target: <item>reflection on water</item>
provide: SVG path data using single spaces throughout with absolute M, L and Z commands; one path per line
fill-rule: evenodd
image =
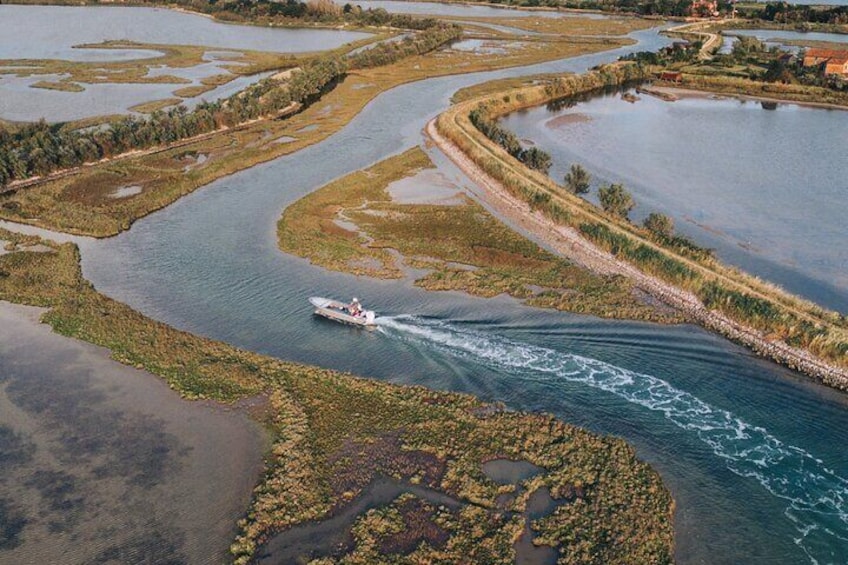
M 35 309 L 0 303 L 0 562 L 22 564 L 67 563 L 221 563 L 260 470 L 263 440 L 258 429 L 243 415 L 183 401 L 160 380 L 110 360 L 104 350 L 52 334 L 50 327 L 38 323 Z
M 848 145 L 848 112 L 782 104 L 765 113 L 760 103 L 727 99 L 685 98 L 671 104 L 646 95 L 636 104 L 625 103 L 616 96 L 603 96 L 562 111 L 537 108 L 507 116 L 502 123 L 522 138 L 531 139 L 553 156 L 552 178 L 561 180 L 571 163 L 581 162 L 599 182 L 621 182 L 633 193 L 638 206 L 631 215 L 637 221 L 653 210 L 672 216 L 679 231 L 692 237 L 697 243 L 716 249 L 720 258 L 830 308 L 848 313 L 848 245 L 848 229 L 842 205 L 848 189 L 843 148 Z M 577 113 L 587 119 L 563 123 L 559 116 Z

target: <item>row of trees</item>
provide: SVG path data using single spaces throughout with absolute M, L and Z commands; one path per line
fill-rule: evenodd
M 551 156 L 546 152 L 535 147 L 524 149 L 517 136 L 512 132 L 502 127 L 488 117 L 486 110 L 482 107 L 478 107 L 471 112 L 469 117 L 473 125 L 486 136 L 506 150 L 512 156 L 530 168 L 547 174 L 552 164 Z
M 658 241 L 667 246 L 672 247 L 693 257 L 700 258 L 712 256 L 712 250 L 702 248 L 684 236 L 676 235 L 673 220 L 666 215 L 656 212 L 650 212 L 642 222 L 642 226 Z M 626 190 L 622 184 L 615 183 L 601 185 L 598 190 L 598 196 L 601 207 L 607 213 L 629 221 L 629 214 L 635 206 L 635 201 L 630 192 Z M 580 164 L 572 164 L 564 179 L 564 187 L 574 195 L 583 195 L 590 193 L 591 175 Z
M 24 126 L 13 132 L 0 128 L 0 187 L 16 180 L 45 175 L 59 169 L 70 168 L 132 150 L 167 144 L 277 113 L 294 102 L 305 102 L 325 89 L 346 71 L 346 63 L 342 58 L 335 57 L 315 60 L 294 75 L 286 85 L 268 78 L 226 99 L 212 102 L 202 102 L 191 112 L 183 105 L 166 110 L 155 112 L 148 118 L 129 116 L 116 120 L 110 126 L 68 131 L 59 124 L 48 124 L 44 120 Z
M 423 30 L 434 26 L 438 22 L 432 18 L 419 18 L 404 14 L 392 14 L 382 8 L 364 9 L 354 4 L 346 4 L 342 7 L 331 0 L 308 0 L 304 2 L 299 0 L 171 0 L 167 2 L 160 0 L 147 0 L 149 4 L 164 5 L 177 5 L 193 11 L 210 15 L 220 20 L 259 23 L 289 23 L 293 20 L 320 23 L 334 23 L 347 22 L 365 26 L 385 26 L 415 30 Z
M 738 12 L 741 16 L 769 21 L 798 24 L 801 30 L 804 30 L 804 24 L 811 23 L 841 25 L 848 24 L 848 6 L 842 5 L 827 6 L 819 5 L 793 4 L 786 2 L 770 2 L 766 4 L 755 4 L 738 6 Z
M 399 41 L 385 41 L 371 48 L 357 53 L 349 57 L 349 65 L 353 68 L 367 68 L 391 64 L 410 56 L 425 54 L 459 38 L 462 34 L 462 29 L 459 25 L 436 22 L 436 24 L 426 30 L 413 36 L 408 36 Z
M 473 125 L 490 139 L 502 147 L 511 155 L 529 167 L 547 174 L 553 162 L 549 154 L 535 147 L 524 149 L 516 135 L 489 118 L 485 107 L 481 106 L 471 111 L 469 117 Z M 643 222 L 643 226 L 656 238 L 664 243 L 696 255 L 710 254 L 710 251 L 699 247 L 684 237 L 675 235 L 673 219 L 663 214 L 652 211 Z M 612 183 L 598 187 L 598 197 L 602 209 L 607 213 L 629 221 L 629 214 L 635 206 L 635 201 L 631 193 L 620 183 Z M 575 195 L 589 194 L 591 185 L 591 175 L 580 164 L 572 164 L 569 170 L 564 177 L 564 188 Z
M 44 120 L 10 131 L 0 126 L 0 188 L 13 181 L 46 175 L 52 172 L 111 157 L 132 150 L 168 144 L 277 113 L 294 102 L 307 103 L 337 81 L 352 67 L 372 66 L 397 60 L 407 55 L 427 52 L 455 38 L 462 31 L 457 26 L 438 24 L 391 48 L 380 45 L 373 48 L 376 55 L 367 50 L 351 58 L 329 57 L 316 59 L 305 65 L 286 82 L 266 79 L 226 99 L 213 102 L 203 102 L 191 111 L 183 106 L 156 112 L 147 118 L 127 116 L 117 120 L 109 126 L 70 132 L 59 124 L 48 124 Z

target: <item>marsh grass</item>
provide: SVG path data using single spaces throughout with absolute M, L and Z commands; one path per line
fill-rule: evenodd
M 404 265 L 429 271 L 415 283 L 429 290 L 457 290 L 484 297 L 508 294 L 534 305 L 603 316 L 661 321 L 681 321 L 681 317 L 646 305 L 638 300 L 629 282 L 620 277 L 599 276 L 554 255 L 519 235 L 494 218 L 481 206 L 464 197 L 462 203 L 446 205 L 394 203 L 387 191 L 389 184 L 434 166 L 424 152 L 417 147 L 364 170 L 343 177 L 297 201 L 286 209 L 278 224 L 278 241 L 283 251 L 307 258 L 314 263 L 333 270 L 381 278 L 400 278 L 405 270 L 388 250 L 399 251 Z M 358 227 L 357 233 L 343 228 L 334 221 L 346 218 Z
M 16 248 L 0 258 L 0 299 L 49 308 L 42 320 L 59 333 L 108 348 L 117 361 L 157 374 L 185 398 L 231 402 L 260 395 L 267 399 L 267 408 L 258 416 L 272 435 L 272 446 L 266 456 L 266 468 L 230 550 L 235 563 L 246 564 L 274 533 L 307 521 L 323 519 L 361 493 L 376 477 L 387 476 L 412 484 L 422 484 L 459 500 L 460 508 L 437 516 L 425 507 L 427 519 L 437 519 L 443 546 L 437 550 L 427 543 L 414 547 L 408 557 L 413 561 L 513 563 L 516 526 L 495 509 L 500 488 L 481 472 L 482 462 L 501 457 L 528 461 L 546 470 L 532 480 L 536 488 L 544 484 L 563 504 L 537 527 L 542 542 L 559 547 L 561 563 L 578 563 L 588 552 L 603 556 L 606 563 L 671 563 L 673 554 L 672 527 L 673 501 L 657 475 L 620 439 L 597 436 L 544 415 L 501 411 L 470 396 L 388 384 L 266 357 L 168 327 L 96 292 L 80 273 L 78 249 L 72 244 L 54 244 L 0 229 L 0 238 Z M 382 550 L 367 543 L 370 535 L 383 535 L 373 527 L 375 514 L 366 514 L 355 528 L 354 554 L 380 560 L 397 545 L 386 542 Z M 25 245 L 38 242 L 50 246 L 51 253 L 26 251 Z M 397 540 L 402 530 L 415 524 L 403 519 L 393 529 Z M 403 509 L 396 504 L 376 511 L 393 513 Z
M 173 94 L 181 98 L 192 98 L 213 90 L 216 86 L 201 84 L 181 88 L 173 91 Z
M 134 105 L 128 109 L 133 112 L 149 114 L 170 107 L 174 106 L 182 102 L 181 98 L 169 98 L 165 99 L 150 101 Z
M 0 60 L 0 66 L 7 73 L 23 77 L 46 74 L 63 76 L 62 80 L 52 83 L 71 89 L 75 83 L 93 84 L 98 83 L 147 83 L 188 84 L 190 80 L 170 75 L 148 75 L 151 68 L 184 68 L 196 66 L 205 62 L 204 58 L 205 52 L 221 50 L 200 46 L 141 43 L 121 40 L 75 46 L 81 49 L 127 49 L 156 51 L 162 55 L 150 58 L 122 61 L 103 61 L 95 62 L 42 59 L 12 59 Z M 299 56 L 251 50 L 227 50 L 228 58 L 219 59 L 222 63 L 231 62 L 239 64 L 223 65 L 233 76 L 254 74 L 273 69 L 295 66 Z M 207 78 L 215 85 L 227 75 L 214 75 Z
M 632 32 L 656 26 L 660 23 L 655 20 L 650 20 L 635 18 L 616 18 L 600 19 L 573 17 L 555 18 L 531 16 L 508 18 L 492 17 L 474 18 L 475 21 L 505 26 L 538 33 L 565 36 L 623 36 Z
M 86 89 L 81 85 L 75 82 L 47 81 L 39 81 L 30 85 L 31 88 L 45 89 L 69 92 L 82 92 Z

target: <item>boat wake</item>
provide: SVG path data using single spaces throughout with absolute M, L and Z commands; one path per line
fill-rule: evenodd
M 756 480 L 774 496 L 787 501 L 785 513 L 800 533 L 793 541 L 806 552 L 812 563 L 839 562 L 838 549 L 848 543 L 848 481 L 828 468 L 819 460 L 801 448 L 785 444 L 761 427 L 750 425 L 727 411 L 710 405 L 661 379 L 621 368 L 598 360 L 527 344 L 491 334 L 456 327 L 441 321 L 402 316 L 378 319 L 380 331 L 395 339 L 426 343 L 449 355 L 509 372 L 517 378 L 549 382 L 559 380 L 581 383 L 613 394 L 627 401 L 661 414 L 678 427 L 694 434 L 722 459 L 733 473 Z

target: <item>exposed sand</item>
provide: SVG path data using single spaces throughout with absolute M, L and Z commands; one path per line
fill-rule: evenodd
M 434 119 L 427 124 L 426 132 L 444 154 L 455 163 L 481 190 L 478 195 L 493 209 L 513 223 L 545 243 L 559 254 L 597 273 L 624 276 L 633 281 L 635 286 L 656 299 L 683 312 L 702 326 L 748 347 L 759 354 L 812 376 L 835 388 L 848 391 L 848 370 L 831 365 L 806 351 L 769 338 L 756 330 L 732 320 L 719 312 L 707 309 L 695 295 L 642 272 L 629 263 L 619 260 L 582 237 L 576 230 L 553 222 L 541 212 L 531 210 L 527 204 L 513 196 L 497 181 L 480 168 L 455 145 L 438 132 Z
M 130 185 L 128 186 L 120 187 L 111 192 L 108 196 L 111 198 L 117 199 L 126 198 L 132 196 L 142 193 L 143 187 L 139 185 Z
M 391 183 L 386 189 L 394 202 L 400 204 L 423 205 L 461 205 L 466 202 L 461 190 L 435 169 L 425 169 L 412 176 L 401 179 Z
M 552 129 L 557 129 L 571 124 L 591 122 L 591 118 L 585 114 L 579 113 L 568 113 L 551 119 L 545 122 L 545 127 Z
M 235 534 L 235 523 L 247 508 L 253 487 L 259 478 L 266 441 L 260 428 L 240 412 L 209 403 L 184 401 L 157 377 L 110 360 L 108 350 L 60 336 L 38 321 L 43 310 L 0 301 L 0 529 L 5 539 L 0 548 L 0 562 L 18 564 L 128 562 L 143 563 L 219 563 L 227 560 L 227 549 Z

